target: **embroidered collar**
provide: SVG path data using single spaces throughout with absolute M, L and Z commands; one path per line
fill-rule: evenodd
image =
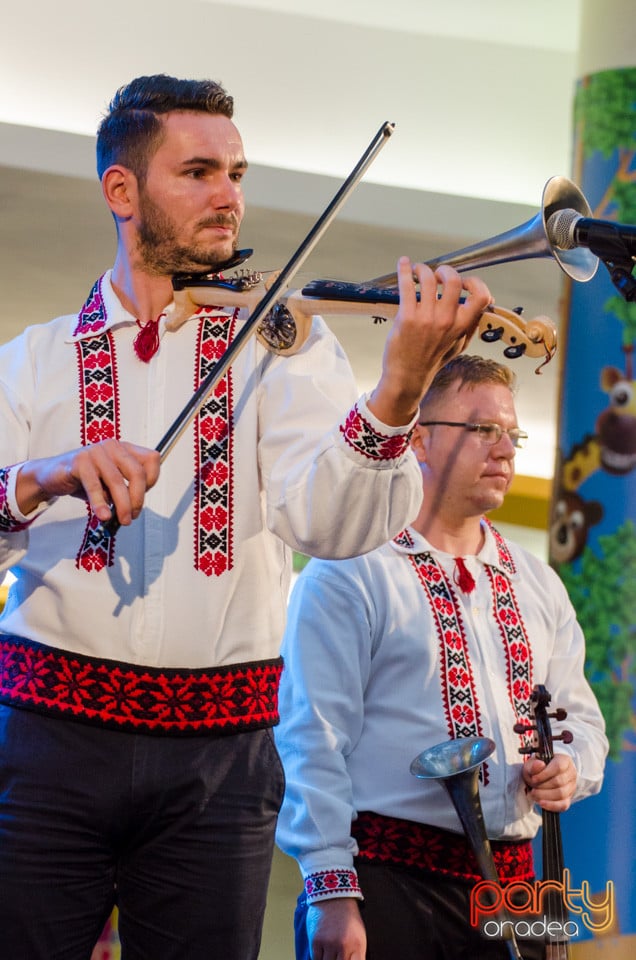
M 117 324 L 126 323 L 136 326 L 136 318 L 126 311 L 117 297 L 112 287 L 111 280 L 111 271 L 107 271 L 95 283 L 85 303 L 78 314 L 76 325 L 68 342 L 74 342 L 100 335 Z
M 78 314 L 75 326 L 66 342 L 72 343 L 98 336 L 117 325 L 126 324 L 138 326 L 137 319 L 123 307 L 112 286 L 112 270 L 107 270 L 94 284 L 85 303 Z M 174 302 L 166 306 L 161 323 L 161 329 L 177 330 L 184 322 L 171 323 L 175 308 Z M 233 314 L 235 310 L 218 307 L 205 307 L 205 313 L 209 316 L 227 316 Z M 192 317 L 203 311 L 193 306 Z
M 480 563 L 498 570 L 511 579 L 516 579 L 518 575 L 516 567 L 506 542 L 489 520 L 484 517 L 481 522 L 485 537 L 483 546 L 475 558 Z M 399 553 L 414 555 L 428 553 L 439 556 L 440 552 L 435 548 L 419 533 L 410 526 L 401 531 L 391 542 L 391 546 Z

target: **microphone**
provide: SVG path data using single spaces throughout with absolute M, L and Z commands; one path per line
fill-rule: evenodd
M 549 242 L 559 250 L 571 250 L 578 247 L 585 247 L 602 260 L 613 262 L 636 258 L 636 226 L 585 217 L 573 209 L 566 208 L 552 214 L 546 222 L 546 231 Z

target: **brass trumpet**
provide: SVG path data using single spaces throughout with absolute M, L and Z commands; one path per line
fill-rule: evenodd
M 272 352 L 287 355 L 295 353 L 307 339 L 313 314 L 365 314 L 384 319 L 390 319 L 397 310 L 399 300 L 395 273 L 356 283 L 321 279 L 313 280 L 297 291 L 284 291 L 276 297 L 271 294 L 281 278 L 276 271 L 268 281 L 261 272 L 249 272 L 227 278 L 217 272 L 209 274 L 179 275 L 173 279 L 177 309 L 173 323 L 179 323 L 196 307 L 216 302 L 260 311 L 256 337 Z M 599 258 L 585 247 L 562 249 L 553 235 L 551 220 L 563 210 L 586 217 L 592 214 L 588 202 L 577 186 L 565 177 L 552 177 L 544 186 L 541 208 L 532 219 L 506 232 L 476 244 L 440 256 L 426 262 L 433 269 L 446 263 L 460 272 L 527 259 L 552 257 L 569 277 L 580 282 L 590 281 L 598 269 Z M 493 330 L 502 329 L 503 340 L 510 334 L 513 351 L 506 356 L 515 357 L 514 344 L 524 343 L 523 352 L 549 360 L 556 350 L 556 332 L 553 324 L 542 321 L 530 328 L 526 338 L 523 322 L 506 317 L 504 325 L 494 323 Z M 227 268 L 242 262 L 252 254 L 252 250 L 244 250 Z M 495 339 L 489 332 L 480 330 L 485 339 Z M 259 310 L 265 300 L 268 309 Z
M 484 822 L 478 787 L 478 770 L 482 763 L 491 755 L 495 748 L 494 740 L 484 737 L 468 737 L 443 742 L 425 750 L 411 762 L 410 771 L 416 778 L 440 780 L 448 792 L 476 858 L 484 880 L 500 884 Z M 506 923 L 504 936 L 512 960 L 522 960 L 512 926 Z

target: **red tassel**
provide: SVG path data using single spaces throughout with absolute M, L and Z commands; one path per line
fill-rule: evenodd
M 463 593 L 469 594 L 475 589 L 475 581 L 471 573 L 470 573 L 461 557 L 456 557 L 455 562 L 454 581 Z
M 159 322 L 165 314 L 163 313 L 155 320 L 149 321 L 142 325 L 138 319 L 137 324 L 140 328 L 139 332 L 136 337 L 133 344 L 135 352 L 139 359 L 147 364 L 158 350 L 160 341 L 159 336 Z

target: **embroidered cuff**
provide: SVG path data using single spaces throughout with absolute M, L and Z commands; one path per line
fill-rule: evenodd
M 27 516 L 23 515 L 18 507 L 15 492 L 16 480 L 21 464 L 0 468 L 0 532 L 18 532 L 27 528 L 37 516 L 48 504 L 41 504 Z
M 356 871 L 351 868 L 337 868 L 329 870 L 321 870 L 306 876 L 304 883 L 306 899 L 308 903 L 320 902 L 328 898 L 345 897 L 353 897 L 359 899 L 363 899 Z
M 346 444 L 365 457 L 375 462 L 386 461 L 387 465 L 400 459 L 408 449 L 409 441 L 415 425 L 415 420 L 407 426 L 399 427 L 390 427 L 383 424 L 368 410 L 365 397 L 361 397 L 356 403 L 340 427 L 340 432 Z

